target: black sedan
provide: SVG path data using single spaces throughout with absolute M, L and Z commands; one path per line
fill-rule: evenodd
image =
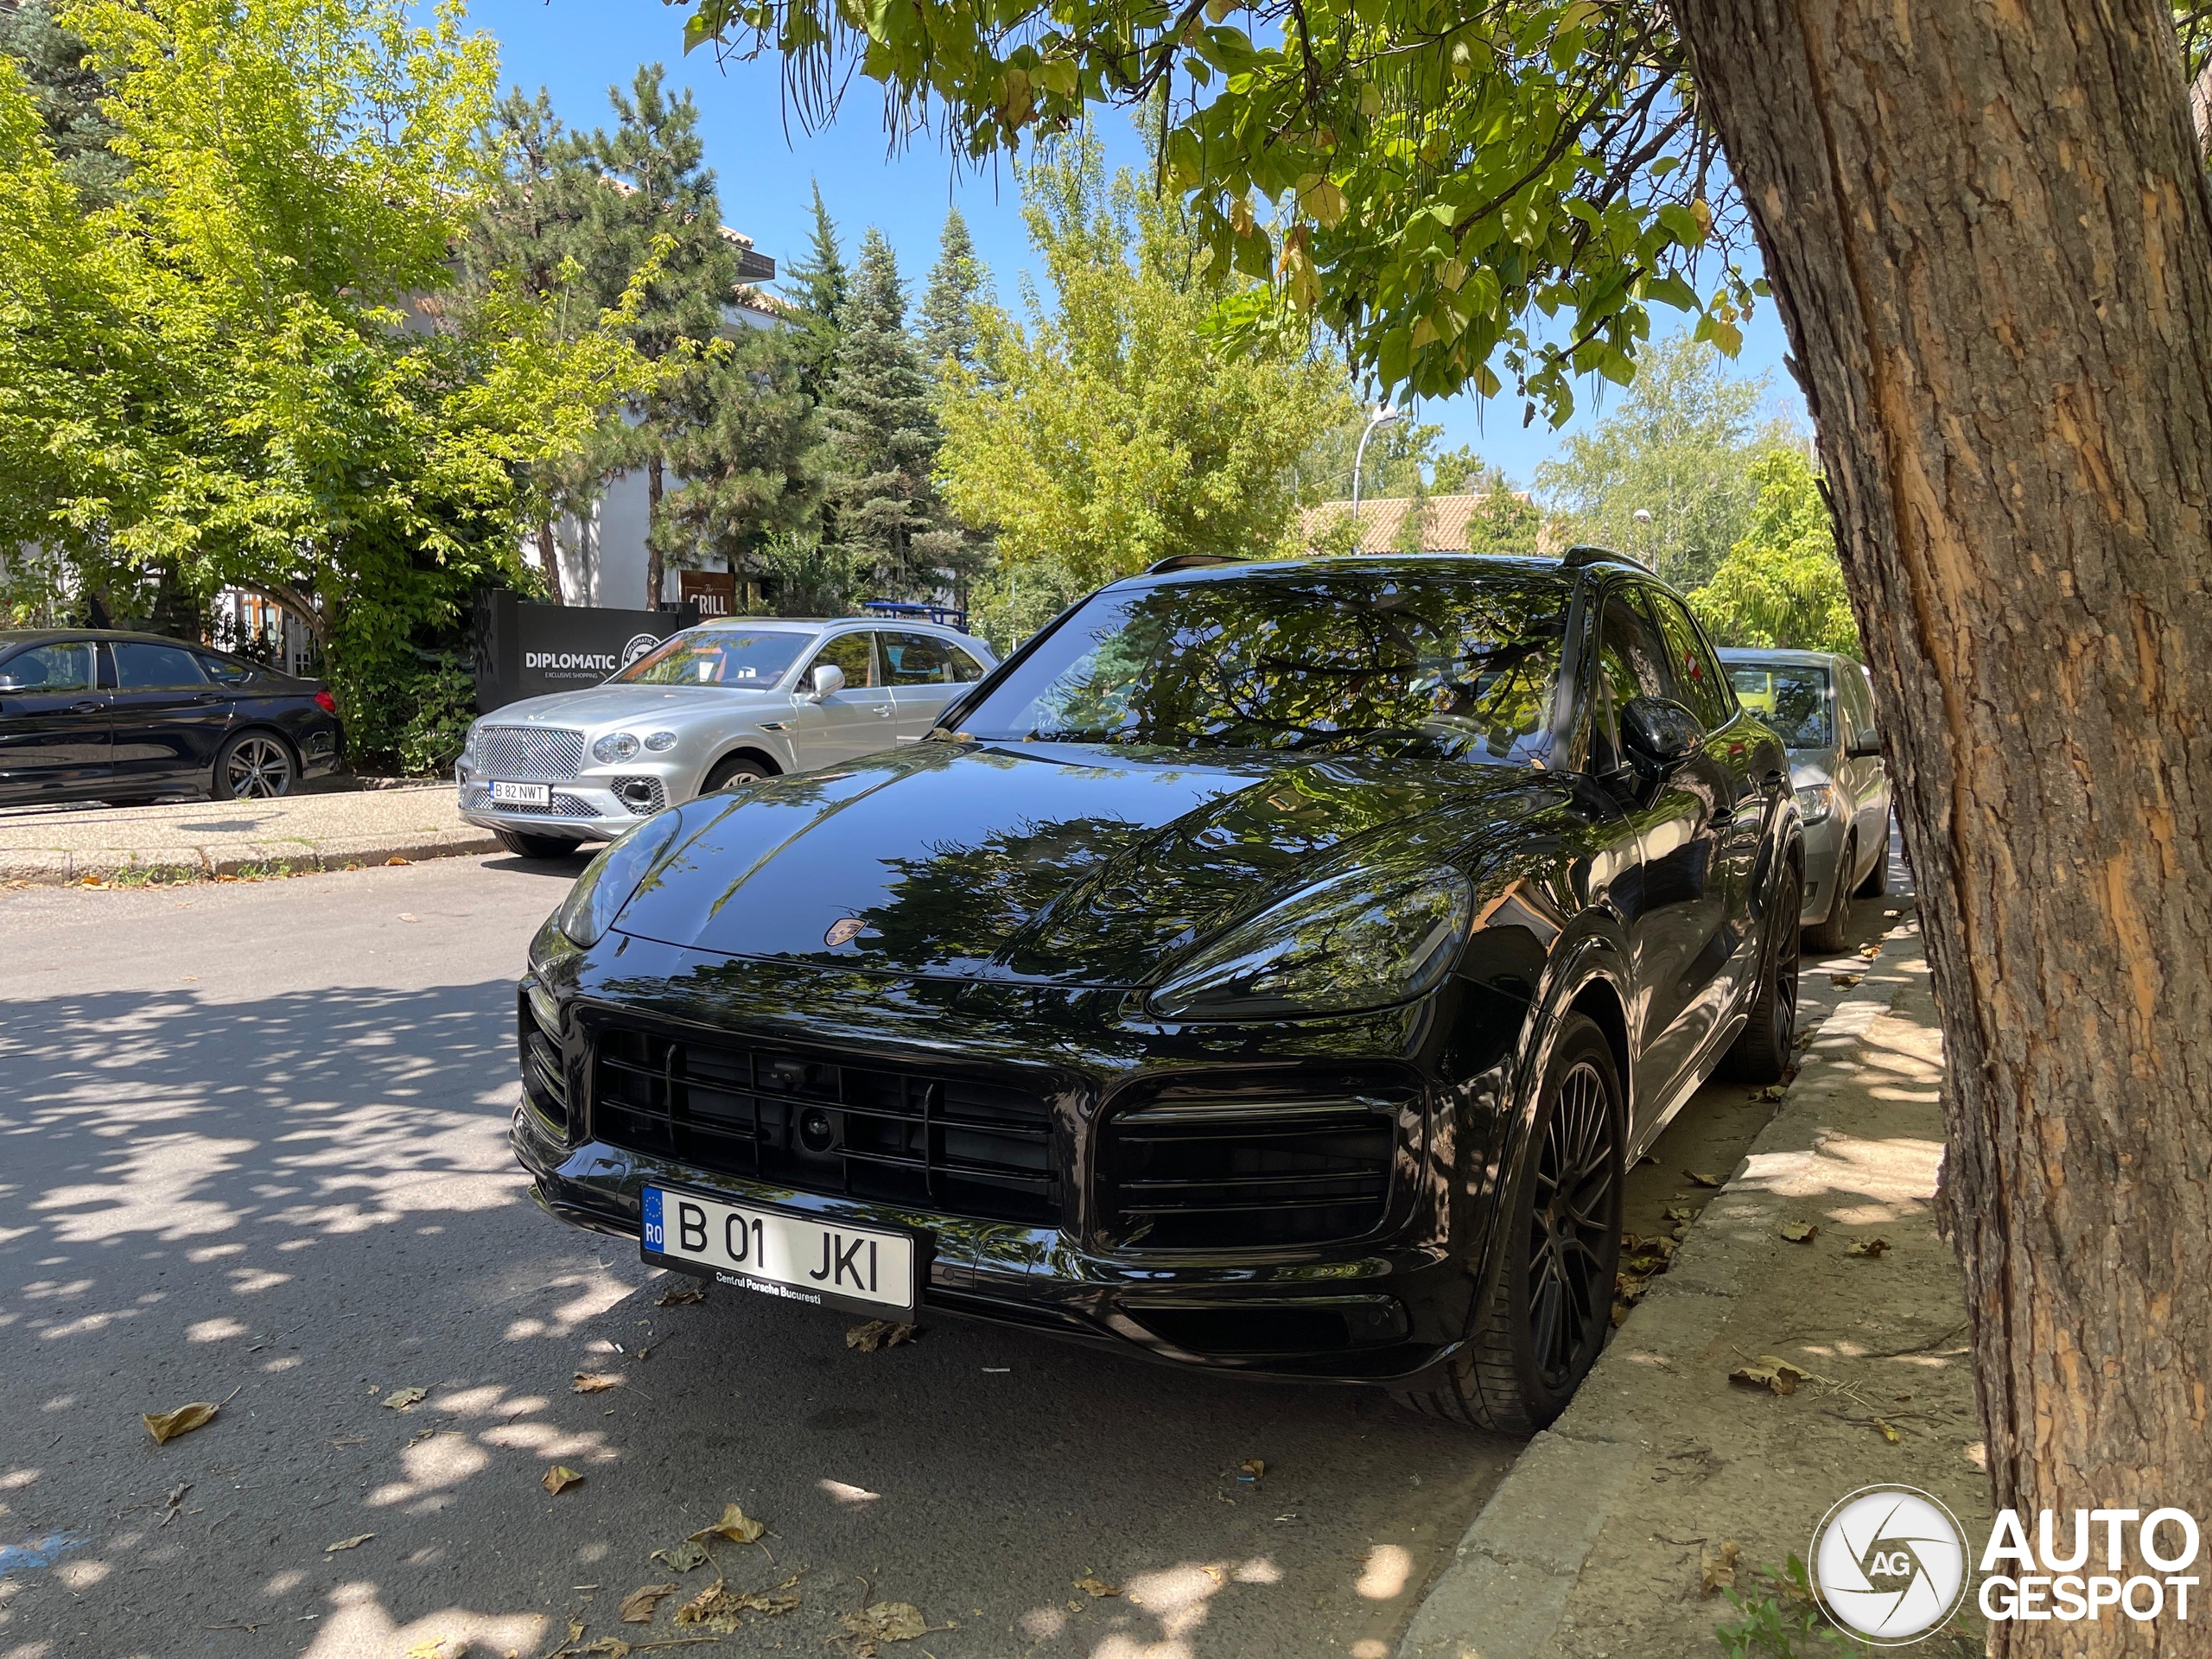
M 1782 743 L 1746 711 L 1681 601 L 1640 567 L 1594 550 L 1562 560 L 1390 556 L 1156 570 L 1095 594 L 953 705 L 928 741 L 828 772 L 772 779 L 652 817 L 598 856 L 533 943 L 518 1008 L 524 1089 L 511 1137 L 543 1205 L 570 1222 L 640 1240 L 647 1260 L 774 1296 L 896 1319 L 955 1313 L 1125 1344 L 1168 1360 L 1279 1376 L 1382 1382 L 1432 1411 L 1524 1433 L 1557 1415 L 1610 1329 L 1624 1170 L 1716 1066 L 1769 1081 L 1788 1064 L 1795 1007 L 1802 836 Z
M 94 799 L 118 805 L 138 805 L 166 795 L 190 794 L 223 799 L 283 796 L 298 780 L 331 772 L 340 759 L 341 729 L 327 689 L 208 648 L 155 635 L 109 631 L 0 631 L 0 804 Z

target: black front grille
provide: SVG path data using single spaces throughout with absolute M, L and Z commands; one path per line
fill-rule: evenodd
M 1319 1243 L 1358 1238 L 1379 1227 L 1386 1212 L 1396 1142 L 1396 1103 L 1354 1094 L 1300 1097 L 1281 1091 L 1255 1091 L 1227 1096 L 1166 1094 L 1109 1119 L 1100 1162 L 1102 1225 L 1111 1243 L 1135 1248 L 1212 1249 Z
M 558 1038 L 540 1025 L 526 995 L 520 999 L 519 1034 L 524 1089 L 530 1102 L 541 1115 L 565 1134 L 569 1126 L 569 1092 Z
M 597 1035 L 593 1072 L 593 1134 L 610 1144 L 725 1173 L 817 1193 L 887 1202 L 987 1219 L 1058 1224 L 1063 1199 L 1052 1148 L 1051 1103 L 1040 1094 L 999 1084 L 813 1058 L 786 1051 L 609 1026 Z

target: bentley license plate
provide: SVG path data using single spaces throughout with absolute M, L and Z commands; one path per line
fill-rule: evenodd
M 642 1255 L 648 1262 L 705 1273 L 717 1281 L 785 1298 L 912 1321 L 918 1303 L 916 1240 L 909 1235 L 823 1221 L 794 1212 L 739 1205 L 648 1185 L 643 1191 Z
M 491 798 L 494 804 L 533 806 L 550 805 L 550 788 L 543 784 L 501 781 L 494 781 L 490 785 Z

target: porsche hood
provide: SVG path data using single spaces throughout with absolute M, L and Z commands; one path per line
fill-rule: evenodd
M 733 957 L 780 959 L 908 975 L 974 976 L 1096 986 L 1139 985 L 1181 948 L 1338 868 L 1339 858 L 1427 857 L 1460 862 L 1467 848 L 1560 794 L 1558 783 L 1527 768 L 1252 753 L 1209 754 L 1058 744 L 990 746 L 931 744 L 832 771 L 772 779 L 733 797 L 709 797 L 685 806 L 678 835 L 614 924 L 617 932 Z

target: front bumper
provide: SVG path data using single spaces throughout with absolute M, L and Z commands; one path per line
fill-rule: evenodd
M 1463 984 L 1391 1014 L 1263 1027 L 1166 1027 L 1129 1018 L 1120 994 L 947 982 L 889 981 L 709 955 L 611 935 L 620 957 L 619 1003 L 586 953 L 569 952 L 525 982 L 517 1007 L 526 1083 L 510 1139 L 542 1208 L 571 1224 L 633 1240 L 641 1233 L 641 1189 L 650 1182 L 863 1225 L 903 1227 L 927 1240 L 922 1306 L 1128 1348 L 1170 1363 L 1290 1378 L 1387 1382 L 1414 1379 L 1445 1360 L 1465 1338 L 1480 1269 L 1511 1043 L 1525 1009 L 1480 1009 L 1497 1064 L 1466 1084 L 1440 1085 L 1433 1062 L 1470 1054 L 1465 1003 L 1497 996 Z M 600 1105 L 597 1049 L 610 1020 L 750 1044 L 798 1056 L 819 1052 L 831 1033 L 842 1054 L 864 1051 L 868 1065 L 1031 1077 L 1053 1092 L 1053 1166 L 1066 1202 L 1057 1223 L 1012 1220 L 843 1193 L 744 1176 L 618 1142 L 619 1109 Z M 1111 1134 L 1130 1103 L 1176 1091 L 1249 1090 L 1256 1069 L 1296 1082 L 1357 1076 L 1396 1090 L 1388 1201 L 1375 1225 L 1355 1237 L 1161 1249 L 1115 1236 L 1101 1193 Z M 563 1034 L 531 1064 L 533 982 L 557 1002 Z
M 548 784 L 549 801 L 543 807 L 493 803 L 489 779 L 455 766 L 460 814 L 465 821 L 487 828 L 540 835 L 572 836 L 580 840 L 613 840 L 645 818 L 683 798 L 675 767 L 632 764 L 583 773 L 575 780 Z
M 1804 880 L 1800 925 L 1810 927 L 1821 922 L 1830 912 L 1841 855 L 1846 814 L 1833 810 L 1827 819 L 1803 826 Z

